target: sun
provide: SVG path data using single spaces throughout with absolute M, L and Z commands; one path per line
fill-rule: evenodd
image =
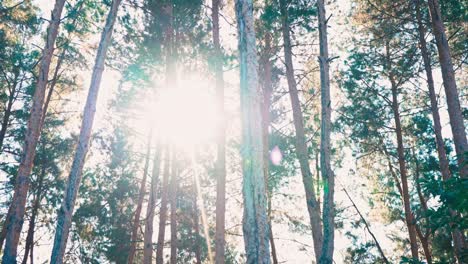
M 192 151 L 195 146 L 212 141 L 216 134 L 216 129 L 220 121 L 220 116 L 216 110 L 216 100 L 209 83 L 199 78 L 190 78 L 179 82 L 176 87 L 165 87 L 158 92 L 148 109 L 148 113 L 154 126 L 154 133 L 157 138 L 175 146 L 179 149 L 186 151 Z

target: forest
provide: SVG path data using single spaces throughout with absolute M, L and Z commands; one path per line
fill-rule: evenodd
M 468 263 L 468 145 L 467 141 L 468 107 L 468 0 L 40 0 L 0 0 L 0 255 L 2 264 L 65 263 L 221 264 L 336 263 L 428 263 Z

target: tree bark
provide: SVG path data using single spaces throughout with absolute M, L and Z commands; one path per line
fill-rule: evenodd
M 192 195 L 193 203 L 192 207 L 193 213 L 192 217 L 193 219 L 193 238 L 194 248 L 195 254 L 196 264 L 201 264 L 202 262 L 200 241 L 199 239 L 200 235 L 199 224 L 199 213 L 197 203 L 197 192 L 196 181 L 194 177 L 192 184 Z
M 260 264 L 270 263 L 269 240 L 269 232 L 266 208 L 266 196 L 263 153 L 261 118 L 261 92 L 259 88 L 258 75 L 258 67 L 255 31 L 254 26 L 253 5 L 252 0 L 235 0 L 235 6 L 238 30 L 240 71 L 240 84 L 242 135 L 242 148 L 241 153 L 242 157 L 244 210 L 243 219 L 243 231 L 247 262 L 249 264 L 257 263 Z
M 28 191 L 30 183 L 30 175 L 32 168 L 37 145 L 40 133 L 40 128 L 42 117 L 42 112 L 50 65 L 54 50 L 55 41 L 57 37 L 63 8 L 65 0 L 56 0 L 50 22 L 45 46 L 43 50 L 41 63 L 39 70 L 39 75 L 32 101 L 33 101 L 27 126 L 24 145 L 21 160 L 16 178 L 14 193 L 7 217 L 6 244 L 2 260 L 2 263 L 16 263 L 17 249 L 22 228 Z
M 153 235 L 153 227 L 155 210 L 157 197 L 157 181 L 159 176 L 161 159 L 162 155 L 161 151 L 160 144 L 157 144 L 155 155 L 153 161 L 153 168 L 151 180 L 151 185 L 149 193 L 149 198 L 147 206 L 146 215 L 145 227 L 144 238 L 143 261 L 144 264 L 152 264 L 153 248 L 153 243 L 152 239 Z
M 84 164 L 86 155 L 89 148 L 91 132 L 96 109 L 96 105 L 108 47 L 111 43 L 112 32 L 121 0 L 114 0 L 112 4 L 102 33 L 94 67 L 89 91 L 84 111 L 78 143 L 76 147 L 75 154 L 67 184 L 66 191 L 62 205 L 58 213 L 57 221 L 57 225 L 51 259 L 51 263 L 62 263 L 65 250 L 68 238 L 69 229 L 71 225 L 72 216 L 82 175 L 82 171 Z
M 171 245 L 170 243 L 171 248 L 170 263 L 175 264 L 177 263 L 177 249 L 178 245 L 177 230 L 177 221 L 178 193 L 177 195 L 178 189 L 178 176 L 179 170 L 177 161 L 174 155 L 173 166 L 173 172 L 171 176 L 170 185 L 169 195 L 170 203 L 170 219 L 171 241 Z
M 290 28 L 288 20 L 287 5 L 286 0 L 280 0 L 280 8 L 282 24 L 282 30 L 283 36 L 286 73 L 293 113 L 293 120 L 295 128 L 296 138 L 296 150 L 300 165 L 301 173 L 306 196 L 306 201 L 312 232 L 316 262 L 319 263 L 322 250 L 323 235 L 320 217 L 320 207 L 317 201 L 314 187 L 313 178 L 309 164 L 308 157 L 307 142 L 305 138 L 305 133 L 303 115 L 301 109 L 299 97 L 296 82 L 294 75 L 294 71 L 292 59 L 292 48 L 290 38 Z
M 320 162 L 321 174 L 323 179 L 324 191 L 322 219 L 323 219 L 323 242 L 322 253 L 320 259 L 320 263 L 333 263 L 334 243 L 334 218 L 335 214 L 334 201 L 334 190 L 335 184 L 334 175 L 331 166 L 331 144 L 330 140 L 331 128 L 331 107 L 330 88 L 329 63 L 327 29 L 327 21 L 325 9 L 325 0 L 317 0 L 318 16 L 319 40 L 320 52 L 319 61 L 320 65 L 321 95 L 321 135 Z
M 465 162 L 465 157 L 467 149 L 467 138 L 462 111 L 461 110 L 459 98 L 459 93 L 457 88 L 453 66 L 451 58 L 450 49 L 445 31 L 445 28 L 441 16 L 438 0 L 428 0 L 429 9 L 432 23 L 433 33 L 435 37 L 439 58 L 440 65 L 442 73 L 443 83 L 445 90 L 451 128 L 456 151 L 460 174 L 462 178 L 468 178 L 468 166 Z M 460 254 L 464 248 L 457 248 L 457 250 Z
M 169 181 L 170 173 L 174 172 L 173 162 L 174 156 L 173 152 L 170 156 L 169 151 L 168 151 L 166 156 L 165 163 L 165 167 L 162 184 L 161 191 L 161 204 L 159 218 L 159 224 L 157 245 L 156 258 L 156 264 L 164 264 L 164 258 L 163 253 L 164 249 L 165 235 L 166 227 L 168 199 L 169 189 L 168 191 L 169 185 Z
M 138 230 L 140 226 L 140 217 L 144 198 L 146 190 L 146 184 L 149 166 L 149 162 L 151 154 L 151 146 L 152 130 L 150 130 L 148 138 L 148 143 L 145 158 L 145 162 L 143 172 L 143 176 L 140 184 L 138 201 L 133 223 L 132 234 L 130 244 L 131 242 L 128 259 L 128 264 L 133 264 L 136 251 L 136 247 L 138 236 Z
M 414 216 L 410 206 L 410 199 L 409 194 L 407 170 L 404 151 L 402 130 L 400 117 L 398 97 L 398 88 L 392 71 L 391 58 L 390 52 L 389 41 L 387 41 L 385 46 L 386 52 L 386 65 L 388 72 L 388 76 L 390 80 L 392 93 L 392 109 L 394 116 L 395 128 L 397 139 L 397 147 L 398 159 L 400 171 L 402 192 L 402 196 L 404 207 L 405 215 L 405 219 L 408 230 L 409 235 L 412 258 L 416 260 L 419 260 L 418 246 L 417 243 L 415 223 Z
M 221 117 L 221 121 L 218 126 L 217 141 L 217 152 L 216 171 L 217 181 L 216 214 L 215 247 L 215 264 L 223 264 L 225 261 L 225 219 L 226 181 L 225 150 L 225 140 L 224 101 L 224 90 L 223 67 L 223 62 L 220 44 L 220 38 L 219 33 L 220 29 L 219 22 L 219 18 L 220 0 L 212 0 L 213 46 L 214 44 L 214 64 L 216 84 L 217 108 L 217 112 Z

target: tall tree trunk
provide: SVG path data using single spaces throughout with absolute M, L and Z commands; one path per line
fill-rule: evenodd
M 177 230 L 177 210 L 178 204 L 177 206 L 178 194 L 178 176 L 179 170 L 177 161 L 174 155 L 173 166 L 173 172 L 171 176 L 170 185 L 169 195 L 170 203 L 170 219 L 171 241 L 171 245 L 170 243 L 171 248 L 170 263 L 175 264 L 177 263 L 177 249 L 178 245 Z M 176 151 L 176 149 L 173 150 Z
M 400 171 L 402 192 L 402 196 L 404 207 L 405 215 L 405 219 L 408 230 L 409 235 L 412 258 L 416 260 L 419 260 L 418 246 L 417 243 L 415 221 L 413 213 L 410 206 L 410 199 L 409 194 L 407 170 L 404 151 L 402 130 L 400 117 L 398 97 L 398 88 L 392 71 L 391 58 L 390 52 L 389 41 L 387 41 L 385 46 L 386 52 L 387 68 L 388 72 L 388 76 L 390 80 L 392 93 L 392 108 L 394 116 L 395 128 L 397 139 L 397 147 L 398 159 Z
M 453 66 L 451 58 L 450 49 L 441 16 L 438 0 L 428 0 L 429 9 L 431 17 L 433 32 L 436 41 L 443 81 L 447 102 L 451 128 L 456 151 L 460 174 L 462 178 L 468 178 L 468 166 L 465 162 L 465 157 L 468 145 L 465 127 L 459 99 L 459 93 L 457 88 Z M 457 248 L 461 253 L 462 248 Z
M 265 35 L 265 50 L 260 58 L 261 64 L 263 94 L 262 111 L 262 133 L 264 150 L 263 151 L 264 165 L 265 185 L 267 192 L 267 212 L 268 220 L 272 262 L 277 264 L 278 262 L 272 227 L 271 214 L 271 208 L 272 192 L 269 188 L 268 184 L 269 176 L 269 162 L 270 158 L 269 151 L 269 134 L 270 118 L 271 96 L 273 88 L 272 81 L 271 42 L 271 35 L 268 31 Z
M 216 166 L 217 186 L 216 209 L 215 251 L 215 264 L 223 264 L 225 261 L 225 211 L 226 189 L 225 147 L 224 99 L 223 61 L 221 52 L 219 30 L 220 32 L 219 19 L 220 0 L 212 0 L 212 12 L 214 56 L 214 64 L 216 84 L 217 108 L 217 112 L 221 115 L 222 121 L 218 124 L 217 141 L 217 157 Z
M 346 189 L 343 188 L 343 190 L 355 209 L 358 214 L 363 222 L 368 232 L 372 237 L 379 252 L 385 263 L 390 264 L 389 260 L 386 257 L 381 246 L 373 232 L 371 230 L 369 225 L 364 217 L 354 202 L 349 194 Z
M 68 180 L 67 184 L 66 191 L 62 205 L 58 212 L 56 232 L 51 257 L 51 263 L 62 263 L 65 250 L 68 238 L 69 229 L 71 225 L 72 216 L 82 175 L 82 171 L 88 149 L 89 149 L 90 137 L 96 109 L 96 105 L 108 47 L 110 45 L 114 23 L 116 19 L 117 13 L 121 0 L 114 0 L 112 4 L 102 33 L 94 67 L 90 86 L 83 116 L 78 144 L 76 145 L 75 155 Z
M 253 5 L 252 0 L 236 0 L 235 5 L 238 29 L 240 68 L 240 85 L 242 132 L 242 148 L 243 192 L 244 203 L 243 226 L 244 241 L 246 253 L 247 263 L 256 263 L 261 264 L 270 263 L 269 240 L 269 232 L 267 215 L 266 190 L 265 184 L 262 136 L 261 119 L 261 92 L 259 88 L 258 75 L 258 67 L 255 31 L 254 26 Z
M 309 163 L 307 146 L 307 142 L 305 138 L 304 119 L 302 114 L 298 92 L 296 82 L 294 75 L 294 71 L 292 59 L 292 49 L 290 37 L 290 28 L 288 19 L 287 6 L 286 0 L 280 0 L 280 6 L 284 47 L 286 74 L 293 113 L 293 119 L 296 135 L 296 150 L 300 165 L 301 173 L 306 196 L 306 201 L 312 232 L 316 262 L 319 263 L 319 259 L 321 255 L 323 238 L 322 228 L 320 220 L 320 207 L 317 201 L 314 187 L 313 178 L 310 168 Z
M 335 214 L 334 203 L 334 190 L 335 184 L 334 175 L 331 166 L 331 144 L 330 140 L 331 128 L 331 107 L 330 88 L 329 63 L 327 29 L 327 21 L 325 9 L 325 0 L 317 0 L 318 16 L 319 39 L 320 53 L 319 60 L 320 66 L 321 100 L 321 139 L 320 156 L 321 172 L 323 180 L 324 189 L 323 208 L 323 241 L 322 254 L 320 258 L 320 263 L 333 263 L 334 243 L 334 218 Z
M 50 65 L 54 50 L 55 41 L 58 33 L 63 7 L 66 0 L 56 0 L 48 29 L 46 43 L 42 54 L 42 58 L 39 70 L 39 76 L 36 85 L 35 91 L 32 100 L 33 101 L 27 126 L 21 161 L 17 173 L 13 198 L 7 217 L 6 244 L 2 260 L 2 263 L 16 263 L 17 249 L 22 228 L 28 191 L 30 183 L 30 175 L 32 168 L 37 145 L 40 133 L 40 128 L 42 117 L 42 112 Z
M 131 242 L 127 264 L 133 264 L 136 251 L 136 247 L 138 236 L 138 232 L 140 225 L 140 217 L 144 198 L 146 190 L 146 184 L 148 172 L 149 164 L 151 153 L 151 144 L 152 130 L 150 130 L 148 138 L 148 143 L 145 158 L 145 162 L 143 172 L 143 176 L 140 184 L 138 201 L 137 206 L 134 217 L 131 239 L 130 244 Z
M 151 185 L 149 193 L 149 198 L 147 206 L 146 215 L 145 227 L 144 238 L 143 261 L 144 264 L 152 264 L 153 248 L 153 239 L 152 241 L 153 233 L 153 228 L 154 218 L 157 196 L 157 181 L 159 176 L 161 159 L 162 155 L 160 147 L 160 144 L 157 144 L 155 155 L 153 161 L 153 168 L 151 180 Z
M 174 173 L 174 169 L 173 164 L 174 154 L 169 155 L 169 150 L 166 156 L 165 163 L 165 167 L 162 184 L 161 191 L 161 204 L 159 218 L 159 227 L 157 245 L 156 260 L 156 264 L 164 264 L 164 259 L 163 254 L 165 238 L 166 225 L 167 213 L 169 186 L 169 177 L 170 173 Z

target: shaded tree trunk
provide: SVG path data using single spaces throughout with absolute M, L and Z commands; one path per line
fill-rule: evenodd
M 140 226 L 140 217 L 144 198 L 146 190 L 146 184 L 148 172 L 151 153 L 151 144 L 152 130 L 150 130 L 148 138 L 148 143 L 145 158 L 145 162 L 143 172 L 143 176 L 140 184 L 138 201 L 137 203 L 137 207 L 135 212 L 132 231 L 131 240 L 130 242 L 131 244 L 129 251 L 128 260 L 127 264 L 133 264 L 136 251 L 136 247 L 138 236 L 138 230 Z
M 173 166 L 173 171 L 171 177 L 169 190 L 170 208 L 170 219 L 171 241 L 171 245 L 170 243 L 171 248 L 170 263 L 175 264 L 177 263 L 177 249 L 178 245 L 177 230 L 177 211 L 178 193 L 177 195 L 178 189 L 178 176 L 179 170 L 177 161 L 174 155 Z
M 121 0 L 114 0 L 112 4 L 102 33 L 94 67 L 89 91 L 84 110 L 79 139 L 76 147 L 75 154 L 69 177 L 63 202 L 58 214 L 57 221 L 57 225 L 51 259 L 51 263 L 62 263 L 72 219 L 71 220 L 82 176 L 82 172 L 87 152 L 89 148 L 91 132 L 96 109 L 96 105 L 108 47 L 111 43 L 112 32 L 117 13 Z
M 225 227 L 226 179 L 225 150 L 225 140 L 224 101 L 224 90 L 223 67 L 223 62 L 220 44 L 220 38 L 219 33 L 220 29 L 219 22 L 219 18 L 220 0 L 212 0 L 212 12 L 214 56 L 214 64 L 216 84 L 217 110 L 222 119 L 219 125 L 217 135 L 217 151 L 216 172 L 217 180 L 216 215 L 215 246 L 215 264 L 223 264 L 225 261 Z
M 168 201 L 169 175 L 174 172 L 174 165 L 173 163 L 174 155 L 172 152 L 172 159 L 168 151 L 165 162 L 165 168 L 161 190 L 161 204 L 159 218 L 159 227 L 157 244 L 156 261 L 157 264 L 163 264 L 163 253 L 164 247 L 166 226 Z
M 261 92 L 259 87 L 258 74 L 258 67 L 255 31 L 254 26 L 253 5 L 252 0 L 235 0 L 235 6 L 238 30 L 240 71 L 240 85 L 242 133 L 242 149 L 243 193 L 244 208 L 243 219 L 243 230 L 246 255 L 246 263 L 270 264 L 269 239 L 269 231 L 267 215 L 267 209 L 265 179 L 264 170 L 262 130 L 261 119 Z
M 24 256 L 21 264 L 26 264 L 27 262 L 28 256 L 30 256 L 30 263 L 33 264 L 33 257 L 34 237 L 36 220 L 39 210 L 40 204 L 42 197 L 43 187 L 43 183 L 46 173 L 45 169 L 45 165 L 43 163 L 41 170 L 37 190 L 34 201 L 30 219 L 29 224 L 26 240 Z
M 65 0 L 56 0 L 48 29 L 46 43 L 42 54 L 42 58 L 39 70 L 39 76 L 35 88 L 30 116 L 28 121 L 22 155 L 16 178 L 14 193 L 7 217 L 6 244 L 2 260 L 2 263 L 16 263 L 17 249 L 24 219 L 25 208 L 30 182 L 30 176 L 36 151 L 36 146 L 39 140 L 40 130 L 45 93 L 52 56 L 53 56 L 55 41 L 57 37 L 63 8 Z
M 19 73 L 19 70 L 15 70 L 14 74 L 15 74 L 14 80 L 13 80 L 12 84 L 8 86 L 9 93 L 8 98 L 5 109 L 3 115 L 0 132 L 0 153 L 2 153 L 3 145 L 6 134 L 7 129 L 9 125 L 11 113 L 12 113 L 12 107 L 16 98 L 17 89 Z
M 463 116 L 460 105 L 459 94 L 456 83 L 454 70 L 451 58 L 450 49 L 441 16 L 438 0 L 428 0 L 429 9 L 431 17 L 433 32 L 436 41 L 442 75 L 443 83 L 445 90 L 451 128 L 456 151 L 460 174 L 462 178 L 468 178 L 468 166 L 465 162 L 465 158 L 468 144 L 467 139 Z M 463 250 L 465 245 L 461 245 L 456 249 L 459 255 Z
M 397 146 L 398 160 L 400 171 L 402 192 L 402 196 L 404 207 L 406 225 L 407 225 L 409 235 L 412 258 L 416 260 L 419 260 L 418 248 L 416 234 L 415 221 L 413 213 L 410 206 L 410 199 L 409 194 L 407 170 L 404 151 L 402 130 L 400 117 L 398 97 L 398 88 L 392 71 L 389 42 L 387 41 L 385 46 L 386 52 L 386 65 L 388 72 L 388 76 L 390 80 L 392 93 L 392 109 L 394 116 L 395 128 L 397 139 Z
M 296 138 L 296 150 L 299 161 L 306 197 L 306 201 L 312 232 L 316 262 L 319 263 L 319 259 L 321 255 L 323 238 L 322 227 L 320 220 L 320 207 L 317 201 L 314 187 L 313 178 L 309 164 L 308 158 L 307 142 L 305 138 L 304 120 L 301 108 L 296 82 L 294 75 L 294 71 L 292 59 L 292 49 L 290 37 L 290 28 L 288 20 L 287 5 L 286 0 L 280 0 L 280 8 L 281 14 L 285 61 L 287 82 L 288 84 L 293 113 L 293 120 L 295 128 Z
M 153 248 L 153 243 L 152 239 L 153 235 L 153 227 L 155 210 L 157 197 L 157 181 L 159 176 L 161 159 L 162 155 L 159 143 L 157 145 L 153 162 L 153 168 L 151 182 L 151 186 L 149 192 L 149 198 L 147 206 L 146 215 L 145 228 L 144 237 L 143 260 L 143 264 L 152 264 Z
M 320 66 L 321 100 L 321 136 L 320 159 L 320 167 L 323 180 L 324 189 L 323 208 L 323 242 L 322 253 L 320 259 L 320 263 L 333 263 L 334 243 L 334 218 L 335 214 L 334 203 L 334 192 L 335 184 L 334 175 L 331 166 L 331 144 L 330 140 L 331 128 L 331 107 L 330 88 L 329 63 L 327 29 L 327 20 L 325 10 L 325 0 L 317 0 L 318 16 L 319 40 L 320 51 L 319 60 Z

